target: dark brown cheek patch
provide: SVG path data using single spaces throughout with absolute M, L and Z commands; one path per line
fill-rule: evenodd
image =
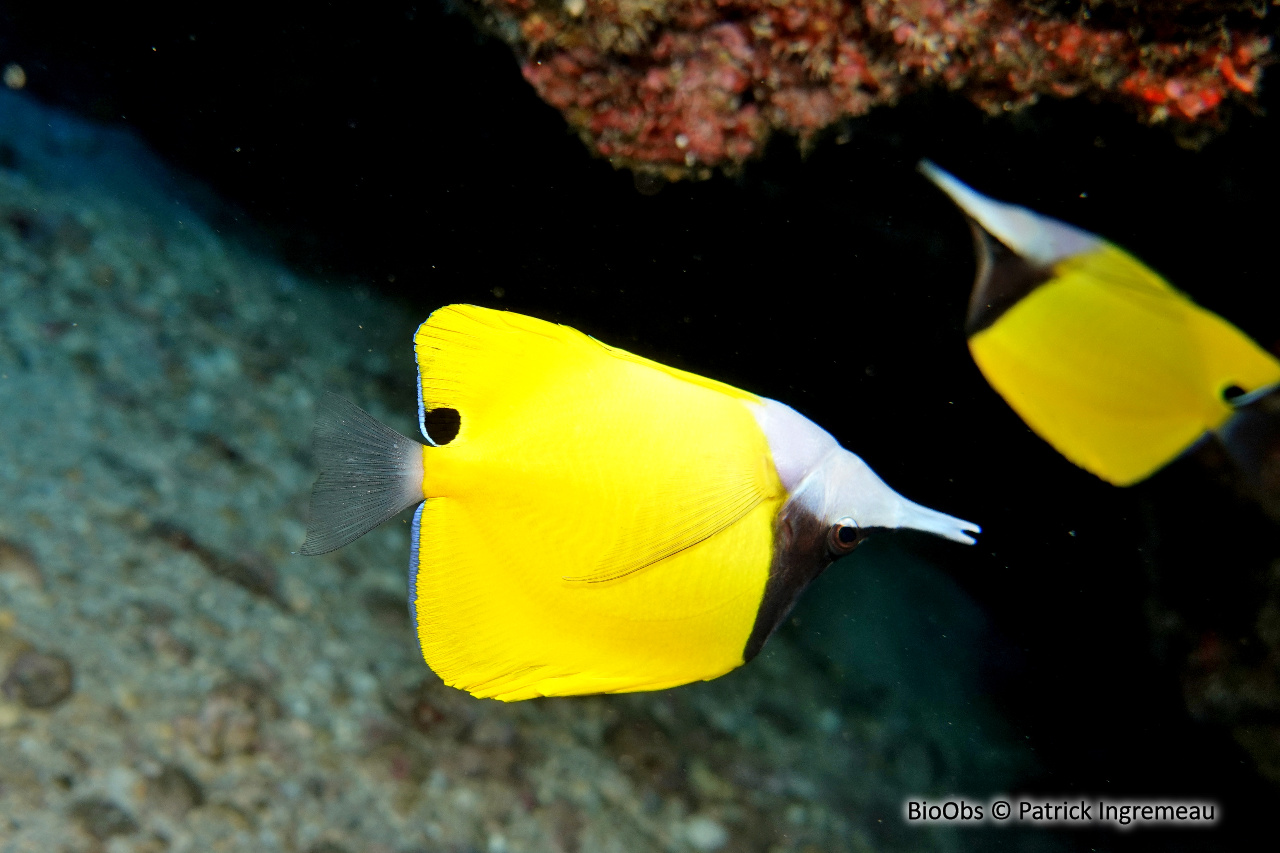
M 788 501 L 780 512 L 775 524 L 774 552 L 770 569 L 770 574 L 757 616 L 743 653 L 744 662 L 753 659 L 760 651 L 767 640 L 789 613 L 803 590 L 827 568 L 832 561 L 827 545 L 828 525 L 794 502 Z
M 968 338 L 993 325 L 1006 311 L 1037 288 L 1051 280 L 1053 271 L 1032 264 L 1006 247 L 992 236 L 975 221 L 970 218 L 978 260 L 977 271 L 966 318 L 965 332 Z

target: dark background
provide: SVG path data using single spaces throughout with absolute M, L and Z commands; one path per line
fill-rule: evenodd
M 1168 601 L 1192 628 L 1248 622 L 1260 595 L 1257 582 L 1276 553 L 1274 524 L 1192 460 L 1181 460 L 1138 488 L 1118 490 L 1071 466 L 1032 434 L 985 383 L 967 355 L 961 327 L 974 262 L 964 219 L 912 168 L 925 155 L 984 192 L 1078 224 L 1120 243 L 1271 349 L 1280 341 L 1275 195 L 1280 186 L 1274 69 L 1258 110 L 1233 109 L 1227 131 L 1196 152 L 1180 148 L 1167 128 L 1141 126 L 1121 109 L 1084 102 L 1046 102 L 1022 113 L 992 119 L 950 94 L 926 93 L 848 124 L 845 145 L 830 134 L 805 158 L 782 136 L 742 174 L 639 194 L 630 175 L 591 157 L 554 111 L 537 100 L 505 45 L 480 37 L 466 18 L 423 3 L 222 3 L 128 9 L 11 2 L 0 10 L 0 61 L 24 66 L 31 95 L 136 130 L 169 160 L 208 184 L 240 211 L 221 224 L 268 236 L 293 265 L 336 282 L 354 280 L 408 303 L 421 315 L 456 300 L 509 308 L 568 323 L 610 343 L 786 401 L 828 428 L 901 492 L 925 504 L 981 522 L 985 530 L 976 548 L 912 540 L 982 604 L 1012 650 L 989 686 L 1046 768 L 1028 791 L 1216 797 L 1224 803 L 1226 823 L 1218 833 L 1143 834 L 1165 849 L 1206 849 L 1259 826 L 1276 794 L 1218 720 L 1191 720 L 1179 686 L 1191 648 L 1153 642 L 1147 619 L 1152 600 Z

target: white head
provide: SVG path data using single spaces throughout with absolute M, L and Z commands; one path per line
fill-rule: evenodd
M 813 515 L 829 526 L 851 521 L 858 528 L 912 528 L 968 544 L 976 541 L 966 533 L 980 533 L 980 526 L 913 503 L 895 492 L 859 457 L 841 447 L 829 433 L 785 404 L 767 399 L 751 409 L 768 441 L 778 475 L 793 501 L 799 502 Z

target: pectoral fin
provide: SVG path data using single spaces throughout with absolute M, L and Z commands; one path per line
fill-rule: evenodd
M 757 472 L 744 467 L 723 465 L 714 477 L 683 477 L 669 480 L 637 510 L 633 518 L 620 531 L 615 544 L 589 573 L 564 578 L 570 582 L 598 583 L 620 579 L 652 566 L 725 530 L 744 517 L 767 497 L 767 481 Z

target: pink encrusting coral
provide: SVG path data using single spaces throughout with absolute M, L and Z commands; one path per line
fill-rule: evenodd
M 472 0 L 472 8 L 517 50 L 525 77 L 545 101 L 559 109 L 590 147 L 616 164 L 675 178 L 708 175 L 715 168 L 733 168 L 759 152 L 773 130 L 790 131 L 807 143 L 818 130 L 929 85 L 960 91 L 986 111 L 1000 112 L 1028 105 L 1042 96 L 1083 96 L 1125 103 L 1145 121 L 1214 122 L 1227 99 L 1252 100 L 1271 43 L 1266 35 L 1228 25 L 1218 4 L 1188 4 L 1196 23 L 1181 23 L 1181 4 L 1157 4 L 1159 11 L 1145 13 L 1106 6 L 1108 25 L 1098 24 L 1083 7 L 1069 19 L 1009 0 L 509 0 Z

